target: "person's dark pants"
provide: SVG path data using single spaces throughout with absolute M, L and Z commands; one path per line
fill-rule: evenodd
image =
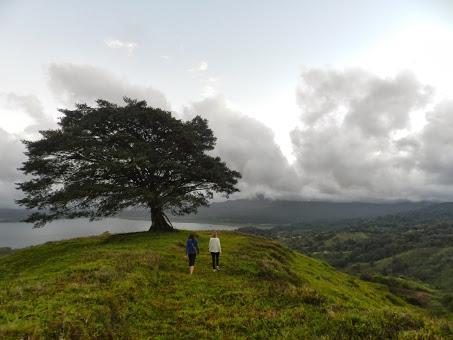
M 188 254 L 189 264 L 189 266 L 193 266 L 195 265 L 196 253 L 192 254 Z
M 211 252 L 212 259 L 212 263 L 213 269 L 216 269 L 219 265 L 219 257 L 220 253 L 218 252 Z

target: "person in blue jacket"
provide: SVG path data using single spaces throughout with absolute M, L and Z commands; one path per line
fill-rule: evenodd
M 186 243 L 186 256 L 189 260 L 189 272 L 191 276 L 193 274 L 196 256 L 199 252 L 198 242 L 195 237 L 196 236 L 192 233 L 191 233 L 188 238 L 188 239 Z

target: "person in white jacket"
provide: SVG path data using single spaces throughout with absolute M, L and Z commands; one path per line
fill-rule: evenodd
M 213 271 L 219 270 L 219 259 L 221 251 L 221 247 L 220 240 L 219 240 L 217 232 L 214 232 L 212 236 L 209 241 L 209 250 L 211 253 L 212 259 L 212 263 Z

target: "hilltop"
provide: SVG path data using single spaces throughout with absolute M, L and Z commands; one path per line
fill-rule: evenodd
M 423 310 L 408 304 L 391 293 L 386 286 L 361 280 L 338 271 L 323 261 L 305 256 L 270 240 L 238 233 L 224 232 L 221 237 L 224 254 L 221 259 L 221 272 L 212 272 L 209 266 L 210 257 L 206 250 L 209 234 L 204 232 L 198 233 L 202 251 L 193 277 L 188 276 L 186 261 L 183 256 L 187 232 L 179 231 L 172 233 L 154 233 L 104 234 L 97 236 L 48 243 L 19 250 L 0 258 L 0 338 L 166 338 L 318 338 L 335 339 L 372 338 L 413 338 L 417 337 L 445 338 L 453 336 L 453 326 L 445 320 L 429 318 Z

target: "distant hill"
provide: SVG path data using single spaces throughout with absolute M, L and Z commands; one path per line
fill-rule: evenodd
M 347 202 L 296 201 L 257 199 L 253 200 L 245 199 L 239 200 L 231 200 L 223 202 L 214 202 L 208 207 L 200 208 L 197 214 L 181 216 L 173 216 L 171 220 L 176 220 L 189 222 L 228 223 L 235 223 L 274 224 L 307 223 L 325 221 L 332 221 L 353 218 L 368 218 L 410 211 L 431 206 L 434 203 L 422 202 L 373 203 Z M 126 218 L 149 218 L 149 212 L 144 210 L 131 210 L 124 211 L 118 216 Z
M 449 221 L 453 220 L 453 202 L 446 202 L 442 203 L 432 204 L 426 206 L 420 207 L 414 210 L 407 211 L 394 214 L 394 216 L 384 216 L 378 219 L 384 222 L 390 222 L 394 221 L 407 224 L 417 224 L 437 222 L 444 221 Z
M 306 254 L 320 258 L 342 270 L 359 275 L 364 275 L 370 279 L 376 277 L 379 282 L 389 284 L 391 288 L 412 302 L 429 308 L 436 313 L 453 313 L 453 203 L 439 203 L 406 212 L 366 219 L 348 219 L 326 224 L 296 224 L 263 229 L 248 227 L 239 230 L 282 241 L 291 248 L 299 250 Z M 428 288 L 421 294 L 417 284 L 423 284 Z M 401 283 L 405 287 L 398 287 Z M 416 287 L 414 292 L 411 287 Z
M 30 212 L 24 209 L 4 208 L 0 208 L 0 222 L 17 222 L 22 220 L 27 217 L 30 213 Z
M 183 255 L 186 232 L 180 231 L 171 233 L 135 233 L 111 235 L 107 233 L 99 236 L 49 243 L 16 251 L 0 258 L 0 338 L 10 339 L 78 339 L 83 338 L 111 339 L 127 338 L 136 339 L 222 338 L 297 339 L 422 339 L 449 338 L 453 336 L 453 324 L 447 320 L 428 317 L 422 309 L 409 305 L 393 294 L 383 285 L 364 281 L 337 271 L 325 262 L 302 255 L 275 242 L 238 233 L 224 232 L 221 236 L 223 251 L 220 272 L 210 270 L 210 256 L 206 250 L 209 233 L 198 233 L 202 251 L 197 260 L 195 273 L 191 278 L 187 272 L 187 265 Z
M 338 220 L 358 218 L 371 218 L 393 214 L 398 214 L 419 209 L 428 209 L 439 204 L 424 202 L 367 203 L 353 202 L 294 201 L 258 199 L 243 199 L 221 202 L 214 202 L 208 207 L 201 207 L 197 214 L 178 216 L 171 216 L 171 220 L 177 221 L 192 222 L 254 224 L 288 224 L 338 221 Z M 30 213 L 23 209 L 10 209 L 0 208 L 0 222 L 15 222 L 23 220 Z M 148 211 L 144 209 L 129 209 L 117 214 L 120 218 L 149 220 L 150 216 Z M 453 203 L 446 203 L 445 207 L 439 208 L 439 213 L 449 213 L 453 218 Z

